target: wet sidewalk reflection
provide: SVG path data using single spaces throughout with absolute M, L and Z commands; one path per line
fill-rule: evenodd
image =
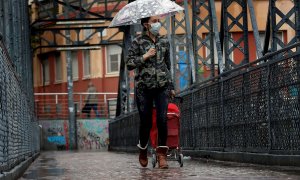
M 22 180 L 33 179 L 50 180 L 54 179 L 71 180 L 86 180 L 99 179 L 103 180 L 110 179 L 131 179 L 173 179 L 198 179 L 262 179 L 300 179 L 300 168 L 275 167 L 263 166 L 259 166 L 247 164 L 223 162 L 195 160 L 185 160 L 183 168 L 181 168 L 178 163 L 173 161 L 169 163 L 170 168 L 166 170 L 151 167 L 151 158 L 147 168 L 141 168 L 138 163 L 137 154 L 131 154 L 107 152 L 59 152 L 42 152 L 40 156 L 29 168 L 20 179 Z

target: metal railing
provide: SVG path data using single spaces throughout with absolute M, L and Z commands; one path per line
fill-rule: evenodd
M 180 136 L 181 147 L 185 150 L 202 150 L 228 152 L 247 152 L 283 154 L 300 154 L 300 57 L 299 49 L 300 43 L 296 44 L 267 55 L 257 61 L 250 63 L 194 86 L 179 94 L 183 99 L 183 103 L 181 106 L 181 138 Z M 135 148 L 138 141 L 138 137 L 139 117 L 137 112 L 132 112 L 116 119 L 110 122 L 110 145 L 112 149 L 122 149 Z
M 77 118 L 85 119 L 86 118 L 114 118 L 116 113 L 117 93 L 73 93 L 75 106 L 77 110 L 76 114 Z M 35 114 L 38 120 L 47 119 L 68 119 L 69 117 L 68 102 L 68 98 L 67 93 L 35 93 Z M 85 106 L 86 102 L 85 103 L 86 98 L 89 94 L 93 94 L 97 96 L 97 101 L 96 99 L 97 105 L 98 117 L 96 117 L 96 114 L 94 110 L 90 110 L 90 117 L 88 117 L 87 113 L 82 112 L 83 107 Z
M 8 1 L 0 1 L 0 75 L 0 172 L 6 172 L 10 170 L 26 159 L 40 151 L 40 128 L 34 118 L 33 90 L 32 65 L 32 60 L 30 46 L 29 18 L 27 6 L 28 6 L 28 0 L 20 0 L 16 1 L 10 0 Z
M 34 118 L 33 98 L 32 90 L 32 81 L 29 80 L 30 75 L 24 72 L 30 69 L 30 63 L 24 58 L 22 64 L 17 61 L 12 61 L 12 57 L 21 57 L 17 50 L 14 52 L 15 56 L 10 56 L 7 48 L 6 47 L 7 42 L 0 40 L 0 172 L 6 172 L 10 170 L 26 159 L 40 151 L 40 128 Z M 27 78 L 28 81 L 24 82 Z

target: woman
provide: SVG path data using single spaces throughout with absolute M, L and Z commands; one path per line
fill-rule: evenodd
M 142 167 L 146 167 L 148 163 L 147 150 L 148 142 L 152 125 L 152 113 L 153 105 L 155 105 L 157 112 L 158 143 L 156 151 L 158 160 L 159 168 L 168 168 L 167 162 L 166 160 L 168 148 L 166 145 L 167 137 L 167 111 L 169 94 L 173 98 L 175 94 L 174 87 L 172 81 L 170 70 L 171 67 L 169 55 L 169 43 L 166 39 L 159 36 L 159 32 L 161 25 L 158 16 L 152 16 L 154 17 L 145 18 L 141 20 L 142 25 L 144 29 L 142 35 L 141 35 L 134 39 L 128 53 L 127 62 L 127 68 L 130 70 L 136 69 L 135 82 L 136 80 L 136 98 L 140 119 L 139 139 L 140 139 L 138 146 L 140 150 L 139 161 Z

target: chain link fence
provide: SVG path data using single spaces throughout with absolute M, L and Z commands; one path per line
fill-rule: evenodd
M 0 171 L 3 172 L 9 171 L 21 162 L 32 156 L 39 151 L 40 137 L 40 128 L 35 120 L 34 113 L 33 81 L 32 74 L 32 60 L 30 50 L 30 36 L 29 29 L 28 4 L 28 0 L 9 0 L 0 2 Z

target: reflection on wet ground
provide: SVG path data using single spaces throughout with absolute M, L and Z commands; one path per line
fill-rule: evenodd
M 238 163 L 226 162 L 207 160 L 184 160 L 184 166 L 181 168 L 177 162 L 171 161 L 169 163 L 170 168 L 166 170 L 151 167 L 151 158 L 149 162 L 148 168 L 142 168 L 139 166 L 136 154 L 131 154 L 107 152 L 59 152 L 43 152 L 40 156 L 29 168 L 20 179 L 22 180 L 33 179 L 38 179 L 49 180 L 56 179 L 71 180 L 76 179 L 80 180 L 101 179 L 157 179 L 229 179 L 261 179 L 276 180 L 289 179 L 293 180 L 300 179 L 300 168 L 294 167 L 263 166 L 257 165 Z

